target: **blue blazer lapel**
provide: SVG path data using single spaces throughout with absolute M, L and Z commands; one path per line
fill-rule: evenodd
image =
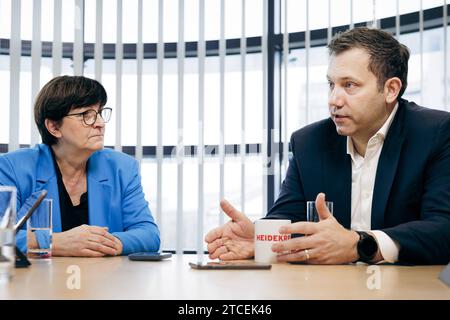
M 59 194 L 56 175 L 53 159 L 51 154 L 50 147 L 44 144 L 42 144 L 37 147 L 39 147 L 41 156 L 39 158 L 37 166 L 36 182 L 35 191 L 39 191 L 44 189 L 48 191 L 46 198 L 48 199 L 52 199 L 52 215 L 53 231 L 58 232 L 62 232 L 60 211 Z
M 102 166 L 95 153 L 89 160 L 88 165 L 87 173 L 88 185 L 88 196 L 89 218 L 89 224 L 97 226 L 110 226 L 111 212 L 110 213 L 111 195 L 112 190 L 109 184 L 107 173 L 102 170 Z
M 384 227 L 384 219 L 386 207 L 392 185 L 396 174 L 400 156 L 402 150 L 404 139 L 403 124 L 404 112 L 403 103 L 399 103 L 399 108 L 389 130 L 386 138 L 384 142 L 382 151 L 379 159 L 374 187 L 372 204 L 371 227 L 372 230 L 380 229 Z
M 323 152 L 322 158 L 323 166 L 323 185 L 325 189 L 326 196 L 326 200 L 333 201 L 334 205 L 334 215 L 338 222 L 346 228 L 350 228 L 351 222 L 351 178 L 352 174 L 351 169 L 351 160 L 349 156 L 346 152 L 346 137 L 340 136 L 336 136 L 339 138 L 332 144 L 330 144 L 330 152 Z

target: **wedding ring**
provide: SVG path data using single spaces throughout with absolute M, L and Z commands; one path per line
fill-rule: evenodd
M 309 260 L 310 256 L 309 255 L 308 249 L 305 249 L 304 251 L 306 256 L 306 260 Z

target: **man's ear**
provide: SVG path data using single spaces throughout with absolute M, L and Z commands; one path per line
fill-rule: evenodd
M 55 120 L 45 119 L 45 125 L 49 133 L 55 137 L 56 138 L 60 138 L 62 135 L 60 131 L 58 123 Z
M 385 97 L 387 103 L 392 103 L 396 101 L 400 91 L 402 87 L 402 83 L 400 79 L 397 77 L 393 77 L 391 78 L 390 78 L 386 81 L 384 89 Z

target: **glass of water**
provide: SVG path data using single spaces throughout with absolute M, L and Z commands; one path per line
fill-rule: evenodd
M 307 201 L 307 221 L 310 222 L 318 222 L 320 221 L 316 207 L 315 202 L 316 201 Z M 333 202 L 329 201 L 325 201 L 325 203 L 327 207 L 331 214 L 333 214 Z
M 44 199 L 36 210 L 27 221 L 27 256 L 29 259 L 38 260 L 50 261 L 52 254 L 52 199 Z
M 16 216 L 16 188 L 11 186 L 0 186 L 0 283 L 9 281 L 12 277 L 14 272 L 15 258 L 15 234 L 14 227 Z

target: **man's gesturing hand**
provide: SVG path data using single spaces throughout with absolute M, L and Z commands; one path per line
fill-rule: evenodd
M 325 194 L 319 193 L 316 199 L 316 206 L 320 221 L 316 223 L 312 222 L 299 222 L 280 228 L 280 233 L 285 234 L 302 234 L 308 236 L 294 238 L 284 242 L 278 242 L 272 246 L 273 251 L 281 253 L 278 257 L 278 261 L 302 261 L 313 264 L 340 264 L 353 262 L 358 258 L 356 246 L 359 239 L 358 233 L 346 229 L 340 224 L 337 221 L 329 211 L 325 203 Z
M 232 220 L 222 226 L 212 230 L 205 236 L 205 240 L 208 244 L 209 257 L 212 259 L 231 260 L 245 259 L 253 257 L 254 253 L 254 226 L 251 220 L 247 218 L 244 214 L 235 209 L 227 200 L 223 200 L 219 203 L 222 209 Z

